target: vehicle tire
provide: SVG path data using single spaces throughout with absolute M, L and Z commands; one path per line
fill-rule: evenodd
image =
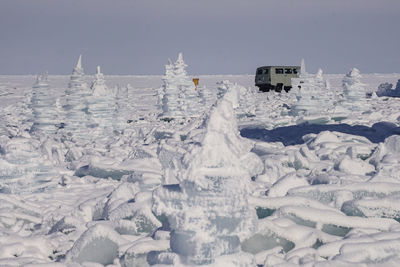
M 282 83 L 278 83 L 275 88 L 275 91 L 280 93 L 281 92 L 283 88 L 283 84 Z
M 284 86 L 284 90 L 286 91 L 287 94 L 291 89 L 293 87 L 290 86 Z

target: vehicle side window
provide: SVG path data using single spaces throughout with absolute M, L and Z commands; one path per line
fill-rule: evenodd
M 286 68 L 285 70 L 285 74 L 292 74 L 292 69 Z
M 257 71 L 257 75 L 261 75 L 263 71 L 262 69 L 258 69 Z
M 268 69 L 264 69 L 263 74 L 268 74 Z
M 297 69 L 293 69 L 293 73 L 295 74 L 299 73 L 297 71 Z
M 275 73 L 278 74 L 283 74 L 284 72 L 285 71 L 281 68 L 277 68 L 276 70 L 275 68 Z

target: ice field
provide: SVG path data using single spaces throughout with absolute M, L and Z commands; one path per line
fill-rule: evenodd
M 70 76 L 0 76 L 0 266 L 272 266 L 400 266 L 400 74 L 364 74 L 354 68 L 346 74 L 307 73 L 304 67 L 300 78 L 293 80 L 294 88 L 288 93 L 260 93 L 254 85 L 254 75 L 199 75 L 199 84 L 196 89 L 181 54 L 176 61 L 167 63 L 164 76 L 104 76 L 99 67 L 96 75 L 84 75 L 81 58 Z

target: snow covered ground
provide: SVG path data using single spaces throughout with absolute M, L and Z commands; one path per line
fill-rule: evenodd
M 186 73 L 175 70 L 175 76 L 104 76 L 98 74 L 90 90 L 94 76 L 81 76 L 78 64 L 70 87 L 71 76 L 50 76 L 35 85 L 35 76 L 0 76 L 0 266 L 192 266 L 399 266 L 400 259 L 400 98 L 375 95 L 380 84 L 391 83 L 395 87 L 400 74 L 360 74 L 355 70 L 346 74 L 307 74 L 297 81 L 303 85 L 300 90 L 295 88 L 288 93 L 260 93 L 254 88 L 254 75 L 198 76 L 200 83 L 196 92 Z

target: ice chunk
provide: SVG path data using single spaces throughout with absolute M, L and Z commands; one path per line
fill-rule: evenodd
M 241 242 L 241 247 L 243 251 L 255 254 L 265 250 L 269 250 L 277 247 L 281 248 L 286 252 L 291 250 L 295 246 L 294 243 L 287 240 L 283 238 L 281 238 L 272 233 L 258 233 L 247 239 Z
M 0 266 L 24 266 L 29 263 L 36 262 L 40 262 L 44 263 L 49 261 L 49 257 L 53 256 L 52 252 L 56 249 L 47 238 L 42 237 L 26 236 L 21 236 L 15 234 L 5 235 L 0 236 Z M 8 259 L 14 259 L 7 264 L 3 264 L 4 260 Z
M 275 183 L 273 185 L 266 193 L 268 196 L 273 197 L 285 196 L 287 192 L 291 189 L 296 187 L 300 187 L 309 185 L 307 181 L 304 177 L 300 177 L 295 174 L 297 173 L 290 173 L 281 178 Z
M 340 228 L 352 228 L 357 227 L 370 228 L 377 229 L 385 231 L 389 230 L 392 226 L 396 224 L 395 220 L 383 218 L 370 218 L 350 217 L 338 211 L 335 212 L 326 210 L 321 210 L 314 208 L 296 207 L 291 206 L 287 206 L 278 210 L 281 215 L 292 215 L 303 220 L 315 223 L 321 225 L 327 225 L 325 230 L 323 226 L 322 231 L 332 234 L 336 233 L 327 230 L 333 225 Z M 338 233 L 343 231 L 340 230 Z
M 116 228 L 118 232 L 126 234 L 127 233 L 134 235 L 142 233 L 152 233 L 158 228 L 162 226 L 160 221 L 155 217 L 151 210 L 152 198 L 152 192 L 140 192 L 135 195 L 134 200 L 126 202 L 124 202 L 116 207 L 112 208 L 113 205 L 107 204 L 105 212 L 106 217 L 113 221 Z
M 336 199 L 336 193 L 344 190 L 351 191 L 355 199 L 361 199 L 367 197 L 381 198 L 387 196 L 400 196 L 400 186 L 396 183 L 372 183 L 366 182 L 364 183 L 358 183 L 343 185 L 315 185 L 311 187 L 302 187 L 296 188 L 289 190 L 288 195 L 295 196 L 301 196 L 317 200 L 321 202 L 326 204 L 330 203 Z
M 252 153 L 250 152 L 241 157 L 241 161 L 243 162 L 243 165 L 246 169 L 251 177 L 255 177 L 260 174 L 263 173 L 264 169 L 264 165 L 260 158 L 254 153 Z
M 377 91 L 376 90 L 376 94 L 378 97 L 387 96 L 391 96 L 393 89 L 393 84 L 387 83 L 387 82 L 379 85 Z
M 76 230 L 82 223 L 83 222 L 73 217 L 67 216 L 65 216 L 59 221 L 50 229 L 49 234 L 55 233 L 56 232 L 60 232 L 67 235 L 71 233 L 72 232 L 76 231 Z
M 148 238 L 144 239 L 137 240 L 132 246 L 129 247 L 121 258 L 121 265 L 124 267 L 144 267 L 152 265 L 155 263 L 155 259 L 160 251 L 166 251 L 170 248 L 169 245 L 169 240 L 155 240 Z
M 387 240 L 385 241 L 372 242 L 360 243 L 346 244 L 341 247 L 339 255 L 335 257 L 335 260 L 342 260 L 351 263 L 371 263 L 378 262 L 382 264 L 389 263 L 394 261 L 398 263 L 400 262 L 400 257 L 398 256 L 400 252 L 400 240 Z
M 347 214 L 354 216 L 378 217 L 393 218 L 399 221 L 400 219 L 400 212 L 399 197 L 390 197 L 386 198 L 369 198 L 346 202 L 343 206 L 341 210 Z
M 395 88 L 393 88 L 393 84 L 387 83 L 388 82 L 379 85 L 377 92 L 376 90 L 376 95 L 380 97 L 386 96 L 391 97 L 400 97 L 400 80 L 398 80 Z
M 375 167 L 360 159 L 352 159 L 348 156 L 344 156 L 335 166 L 335 169 L 346 173 L 360 175 L 366 175 L 375 171 Z
M 300 220 L 296 220 L 296 218 L 292 217 L 277 217 L 278 214 L 275 213 L 272 217 L 269 217 L 259 220 L 259 229 L 258 234 L 265 235 L 267 232 L 269 236 L 273 235 L 279 237 L 286 245 L 285 249 L 288 251 L 294 247 L 299 248 L 305 247 L 309 247 L 313 246 L 319 242 L 330 242 L 335 241 L 340 239 L 339 237 L 335 236 L 325 233 L 318 229 L 313 228 L 309 225 L 299 224 Z M 270 244 L 274 242 L 273 240 L 270 240 Z M 274 245 L 279 247 L 279 244 Z
M 94 262 L 99 263 L 105 265 L 113 263 L 115 258 L 118 258 L 118 249 L 120 245 L 124 243 L 124 239 L 116 232 L 110 227 L 102 224 L 98 224 L 90 228 L 85 232 L 82 235 L 74 244 L 72 248 L 68 252 L 66 256 L 66 260 L 80 263 L 87 262 Z

